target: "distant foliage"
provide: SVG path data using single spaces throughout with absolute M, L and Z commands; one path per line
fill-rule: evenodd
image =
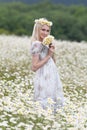
M 5 3 L 1 4 L 0 2 L 0 34 L 4 33 L 7 34 L 25 35 L 27 35 L 31 36 L 32 35 L 32 31 L 34 23 L 34 19 L 36 19 L 40 17 L 45 17 L 49 20 L 53 21 L 52 34 L 53 35 L 54 35 L 56 39 L 69 40 L 76 41 L 80 41 L 84 40 L 87 41 L 87 7 L 83 6 L 67 6 L 56 4 L 54 4 L 47 2 L 42 3 L 42 2 L 38 4 L 32 4 L 32 5 L 21 3 L 16 2 L 14 3 Z

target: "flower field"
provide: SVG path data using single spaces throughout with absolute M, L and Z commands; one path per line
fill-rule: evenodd
M 86 130 L 87 128 L 87 43 L 85 42 L 78 43 L 76 42 L 65 41 L 55 40 L 56 52 L 55 59 L 56 57 L 56 65 L 57 65 L 60 76 L 63 86 L 65 100 L 65 104 L 63 108 L 59 109 L 57 109 L 57 113 L 54 115 L 52 112 L 51 108 L 49 107 L 46 111 L 41 108 L 38 102 L 33 102 L 33 80 L 34 72 L 31 71 L 31 64 L 30 45 L 31 45 L 30 41 L 30 37 L 25 36 L 21 37 L 16 36 L 12 35 L 13 36 L 0 35 L 0 130 Z M 49 98 L 49 104 L 53 103 L 52 102 Z

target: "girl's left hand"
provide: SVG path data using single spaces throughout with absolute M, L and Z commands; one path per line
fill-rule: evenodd
M 55 49 L 55 47 L 52 43 L 50 46 L 49 44 L 49 48 L 54 49 Z
M 49 52 L 48 52 L 50 56 L 53 56 L 55 50 L 55 46 L 54 45 L 50 45 L 49 50 Z

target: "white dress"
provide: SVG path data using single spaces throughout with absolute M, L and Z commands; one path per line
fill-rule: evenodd
M 52 58 L 50 58 L 47 62 L 47 63 L 42 66 L 42 67 L 37 70 L 34 78 L 34 97 L 35 101 L 39 101 L 44 109 L 45 108 L 48 106 L 48 100 L 49 98 L 53 100 L 52 101 L 56 102 L 54 103 L 55 105 L 53 106 L 59 107 L 57 106 L 62 106 L 64 102 L 63 90 L 61 81 L 60 80 L 60 79 L 57 68 Z M 36 41 L 32 43 L 31 50 L 31 54 L 34 55 L 39 55 L 39 59 L 42 60 L 45 56 L 46 58 L 46 56 L 48 52 L 48 49 L 45 45 L 44 47 L 40 41 Z

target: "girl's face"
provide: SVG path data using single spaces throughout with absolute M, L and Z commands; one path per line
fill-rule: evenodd
M 40 30 L 39 37 L 40 35 L 40 41 L 43 41 L 44 38 L 50 34 L 50 27 L 46 25 L 43 25 Z

